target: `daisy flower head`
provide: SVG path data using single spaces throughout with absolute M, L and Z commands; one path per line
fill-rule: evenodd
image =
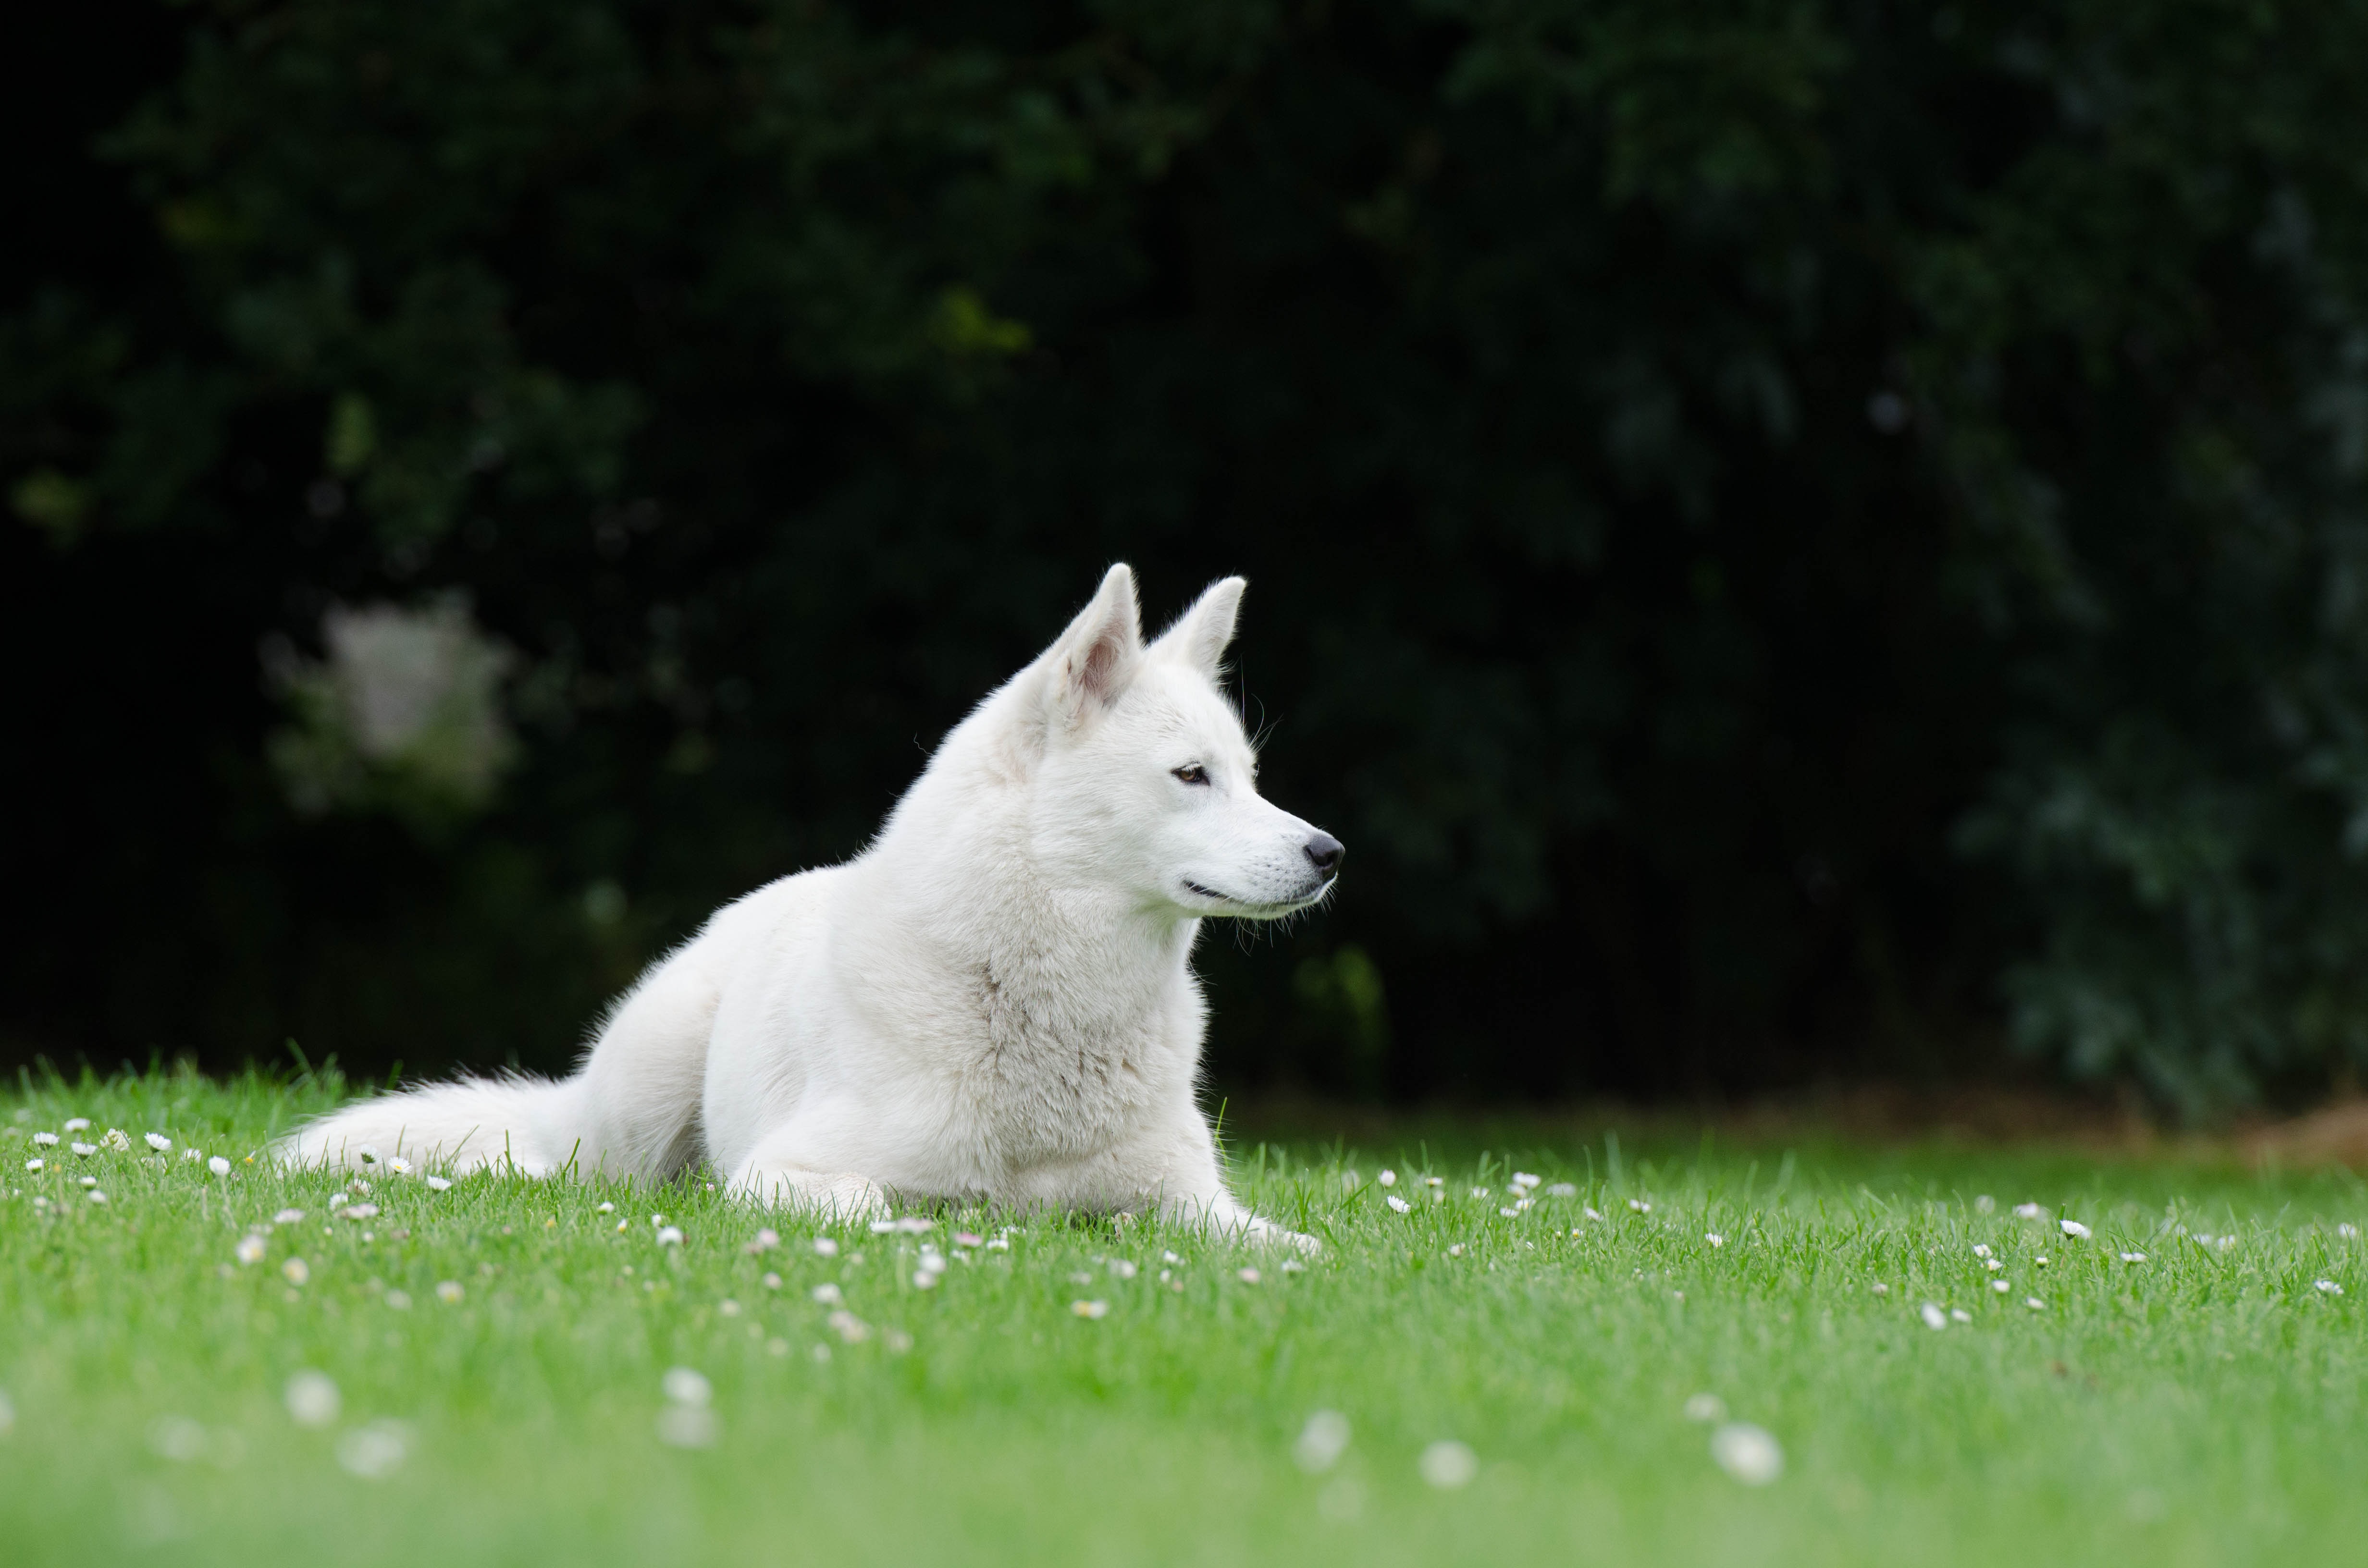
M 2003 1278 L 1991 1280 L 1990 1285 L 1994 1292 L 2003 1295 L 2010 1291 L 2010 1285 L 2009 1281 Z
M 1971 1313 L 1966 1310 L 1960 1308 L 1951 1308 L 1949 1314 L 1951 1320 L 1960 1324 L 1970 1324 L 1974 1321 Z
M 230 1162 L 224 1156 L 215 1155 L 207 1160 L 207 1169 L 217 1177 L 228 1176 L 231 1168 Z
M 76 1117 L 66 1120 L 62 1124 L 65 1131 L 72 1132 L 86 1131 L 93 1125 L 89 1118 Z
M 452 1190 L 452 1184 L 439 1176 L 432 1176 L 427 1178 L 427 1190 L 431 1192 L 449 1192 Z
M 202 1163 L 205 1158 L 204 1151 L 193 1145 L 184 1147 L 183 1158 L 186 1163 Z
M 2044 1218 L 2045 1212 L 2043 1207 L 2034 1202 L 2027 1201 L 2015 1206 L 2012 1211 L 2016 1217 L 2029 1221 L 2037 1221 Z
M 93 1187 L 85 1193 L 86 1201 L 96 1204 L 104 1205 L 108 1201 L 108 1195 L 102 1190 Z
M 1398 1214 L 1404 1214 L 1409 1212 L 1412 1207 L 1406 1200 L 1393 1194 L 1385 1196 L 1385 1201 L 1390 1210 Z
M 825 1236 L 817 1236 L 813 1239 L 812 1249 L 815 1255 L 824 1257 L 837 1256 L 839 1251 L 838 1244 L 832 1238 Z
M 684 1233 L 679 1227 L 672 1225 L 659 1227 L 655 1235 L 655 1243 L 662 1247 L 669 1246 L 679 1247 L 684 1244 Z
M 2334 1296 L 2341 1296 L 2344 1292 L 2343 1288 L 2340 1283 L 2328 1279 L 2314 1280 L 2314 1289 L 2322 1293 Z
M 447 1304 L 456 1304 L 463 1299 L 464 1293 L 463 1287 L 456 1281 L 446 1280 L 438 1283 L 435 1290 L 438 1300 Z
M 1424 1480 L 1433 1486 L 1443 1490 L 1460 1488 L 1469 1483 L 1478 1472 L 1477 1457 L 1466 1444 L 1452 1440 L 1440 1440 L 1429 1445 L 1418 1459 L 1418 1471 Z
M 119 1153 L 129 1152 L 131 1146 L 130 1137 L 123 1130 L 111 1128 L 107 1132 L 101 1141 L 106 1147 L 111 1151 Z
M 1782 1449 L 1770 1432 L 1753 1424 L 1736 1422 L 1720 1426 L 1713 1437 L 1710 1453 L 1719 1467 L 1736 1481 L 1748 1486 L 1764 1486 L 1777 1480 L 1783 1471 Z
M 1392 1187 L 1396 1184 L 1397 1176 L 1395 1170 L 1385 1168 L 1378 1173 L 1377 1181 L 1383 1188 Z
M 1930 1329 L 1936 1331 L 1945 1330 L 1949 1321 L 1948 1313 L 1937 1304 L 1928 1301 L 1919 1308 L 1919 1314 L 1922 1321 Z
M 302 1287 L 309 1281 L 310 1274 L 309 1267 L 302 1257 L 291 1256 L 281 1265 L 281 1274 L 291 1286 Z
M 29 1172 L 40 1172 L 45 1168 L 45 1161 L 39 1157 L 30 1157 L 24 1162 L 24 1168 Z
M 1294 1458 L 1301 1468 L 1313 1474 L 1330 1469 L 1349 1446 L 1352 1436 L 1349 1420 L 1338 1411 L 1318 1410 L 1310 1415 L 1293 1447 Z
M 99 1152 L 97 1145 L 81 1142 L 75 1142 L 70 1145 L 71 1151 L 78 1156 L 86 1158 Z
M 394 1156 L 385 1161 L 386 1168 L 391 1174 L 400 1176 L 407 1176 L 413 1173 L 414 1167 L 410 1161 L 401 1156 Z
M 303 1369 L 291 1376 L 285 1386 L 283 1399 L 290 1416 L 298 1425 L 309 1427 L 323 1427 L 335 1424 L 340 1413 L 342 1403 L 338 1387 L 329 1376 L 317 1370 Z
M 1109 1304 L 1106 1300 L 1074 1300 L 1069 1310 L 1078 1318 L 1089 1320 L 1099 1320 L 1106 1316 L 1109 1311 Z
M 1705 1233 L 1705 1241 L 1713 1248 L 1723 1248 L 1725 1244 L 1725 1239 L 1722 1234 L 1715 1233 Z
M 2034 1311 L 2044 1310 L 2044 1303 L 2041 1299 L 2033 1296 L 2025 1298 L 2023 1304 L 2030 1310 Z
M 149 1148 L 157 1153 L 167 1153 L 173 1148 L 172 1141 L 166 1136 L 154 1131 L 144 1134 L 144 1141 Z
M 263 1236 L 251 1233 L 242 1238 L 234 1249 L 234 1255 L 240 1266 L 247 1266 L 260 1261 L 267 1253 L 267 1244 Z
M 2335 1233 L 2340 1238 L 2346 1240 L 2357 1240 L 2361 1233 L 2359 1227 L 2351 1221 L 2338 1223 Z
M 1577 1194 L 1577 1188 L 1575 1184 L 1568 1182 L 1558 1182 L 1550 1185 L 1543 1189 L 1548 1197 L 1562 1199 L 1575 1198 Z
M 2147 1255 L 2143 1252 L 2134 1251 L 2123 1251 L 2118 1254 L 2119 1260 L 2125 1264 L 2134 1265 L 2147 1261 Z
M 768 1227 L 760 1229 L 753 1239 L 745 1245 L 744 1249 L 749 1256 L 758 1256 L 779 1246 L 780 1239 L 778 1232 Z
M 2089 1239 L 2092 1234 L 2090 1228 L 2081 1222 L 2066 1218 L 2059 1221 L 2059 1228 L 2064 1235 L 2069 1238 L 2080 1240 Z
M 1261 1282 L 1260 1271 L 1254 1267 L 1244 1267 L 1237 1271 L 1237 1276 L 1244 1284 L 1256 1285 Z
M 1652 1205 L 1649 1201 L 1636 1199 L 1630 1199 L 1627 1203 L 1632 1211 L 1639 1213 L 1647 1213 L 1651 1211 Z
M 43 1131 L 35 1132 L 32 1136 L 32 1142 L 36 1146 L 46 1147 L 55 1147 L 61 1142 L 58 1133 Z

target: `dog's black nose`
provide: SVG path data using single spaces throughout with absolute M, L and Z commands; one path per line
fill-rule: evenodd
M 1337 839 L 1319 831 L 1314 834 L 1305 844 L 1305 854 L 1317 870 L 1328 876 L 1336 873 L 1345 852 L 1344 846 Z

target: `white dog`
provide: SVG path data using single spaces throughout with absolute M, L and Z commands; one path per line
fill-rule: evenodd
M 279 1151 L 291 1163 L 337 1165 L 399 1153 L 462 1171 L 507 1162 L 529 1174 L 591 1173 L 659 1179 L 703 1161 L 752 1197 L 852 1213 L 882 1210 L 893 1195 L 1107 1210 L 1146 1208 L 1229 1231 L 1307 1243 L 1242 1209 L 1226 1189 L 1195 1092 L 1206 1010 L 1188 960 L 1203 916 L 1276 919 L 1315 904 L 1334 885 L 1341 844 L 1259 797 L 1251 744 L 1216 682 L 1246 584 L 1219 581 L 1156 642 L 1144 644 L 1132 572 L 1118 564 L 1063 636 L 951 733 L 870 848 L 848 863 L 783 878 L 726 906 L 621 998 L 575 1074 L 564 1081 L 471 1079 L 362 1101 L 302 1129 Z

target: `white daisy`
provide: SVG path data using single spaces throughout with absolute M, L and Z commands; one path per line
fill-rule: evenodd
M 97 1145 L 80 1142 L 75 1142 L 70 1145 L 71 1151 L 77 1156 L 87 1157 L 98 1152 Z
M 280 1271 L 290 1285 L 301 1287 L 308 1282 L 310 1275 L 309 1267 L 302 1257 L 290 1257 L 284 1262 Z
M 101 1141 L 106 1147 L 114 1152 L 128 1152 L 131 1146 L 129 1135 L 121 1130 L 110 1128 Z
M 684 1233 L 678 1227 L 671 1225 L 660 1227 L 655 1235 L 655 1244 L 661 1246 L 681 1246 L 684 1242 Z
M 1491 1189 L 1485 1187 L 1474 1187 L 1470 1189 L 1470 1197 L 1475 1199 L 1486 1199 L 1491 1195 Z
M 2314 1289 L 2325 1294 L 2340 1296 L 2344 1293 L 2342 1285 L 2326 1278 L 2314 1281 Z
M 1329 1469 L 1348 1448 L 1351 1435 L 1350 1424 L 1345 1415 L 1336 1411 L 1319 1410 L 1311 1415 L 1294 1446 L 1294 1458 L 1302 1469 L 1311 1473 L 1317 1473 Z
M 452 1185 L 451 1181 L 439 1176 L 430 1175 L 425 1177 L 425 1183 L 432 1191 L 442 1192 L 450 1189 Z
M 1646 1213 L 1651 1211 L 1651 1205 L 1649 1201 L 1631 1198 L 1628 1201 L 1628 1206 L 1633 1211 L 1640 1213 Z
M 438 1283 L 435 1290 L 438 1300 L 448 1304 L 459 1303 L 464 1297 L 464 1288 L 457 1281 L 446 1280 Z
M 2023 1304 L 2029 1309 L 2034 1311 L 2044 1310 L 2044 1303 L 2038 1297 L 2025 1297 Z
M 1992 1256 L 1992 1249 L 1986 1244 L 1975 1244 L 1971 1250 L 1975 1256 L 1987 1259 Z
M 1759 1486 L 1770 1483 L 1781 1476 L 1784 1464 L 1782 1450 L 1775 1438 L 1764 1429 L 1749 1423 L 1733 1423 L 1721 1426 L 1712 1438 L 1711 1452 L 1715 1462 L 1733 1478 L 1746 1485 Z
M 234 1249 L 234 1256 L 241 1266 L 251 1265 L 261 1260 L 267 1253 L 267 1243 L 261 1235 L 250 1234 L 242 1238 Z
M 63 1123 L 63 1130 L 68 1132 L 85 1131 L 93 1125 L 89 1118 L 76 1117 L 68 1119 Z
M 1705 1241 L 1713 1248 L 1722 1248 L 1725 1244 L 1725 1239 L 1722 1234 L 1715 1233 L 1705 1233 Z
M 40 1172 L 45 1168 L 45 1161 L 38 1156 L 25 1160 L 24 1168 L 29 1172 Z
M 39 1131 L 33 1134 L 32 1141 L 36 1146 L 53 1147 L 60 1143 L 59 1134 L 48 1131 Z
M 1567 1182 L 1557 1182 L 1545 1187 L 1544 1191 L 1548 1197 L 1563 1199 L 1576 1197 L 1578 1189 L 1575 1184 Z
M 1379 1172 L 1377 1177 L 1379 1184 L 1385 1188 L 1394 1187 L 1397 1179 L 1396 1174 L 1394 1170 L 1385 1168 Z
M 278 1211 L 274 1216 L 271 1222 L 276 1225 L 288 1225 L 302 1222 L 305 1217 L 305 1211 L 300 1209 L 287 1208 Z
M 1070 1309 L 1075 1316 L 1090 1320 L 1099 1320 L 1106 1316 L 1109 1311 L 1109 1302 L 1103 1300 L 1076 1300 L 1072 1302 Z
M 745 1245 L 744 1249 L 749 1256 L 759 1256 L 778 1246 L 780 1240 L 779 1233 L 768 1227 L 760 1229 L 754 1238 Z
M 2029 1201 L 2016 1205 L 2012 1211 L 2016 1217 L 2032 1221 L 2042 1220 L 2046 1212 L 2038 1203 Z
M 157 1132 L 152 1131 L 144 1134 L 144 1142 L 154 1151 L 160 1153 L 168 1153 L 173 1146 L 172 1142 L 168 1137 Z
M 1927 1302 L 1919 1308 L 1919 1314 L 1926 1326 L 1936 1331 L 1945 1330 L 1949 1320 L 1947 1312 L 1936 1303 Z
M 1260 1271 L 1254 1267 L 1245 1267 L 1237 1270 L 1237 1277 L 1244 1284 L 1256 1285 L 1261 1282 Z
M 2009 1281 L 2003 1278 L 1991 1280 L 1990 1285 L 1994 1292 L 2000 1294 L 2007 1294 L 2010 1289 L 2010 1285 Z
M 204 1151 L 193 1145 L 185 1147 L 183 1154 L 184 1161 L 188 1163 L 202 1163 L 205 1158 Z
M 937 1272 L 925 1268 L 916 1269 L 912 1277 L 912 1283 L 917 1290 L 933 1290 L 939 1282 L 939 1276 Z
M 2123 1251 L 2119 1254 L 2119 1259 L 2125 1264 L 2137 1264 L 2147 1261 L 2147 1255 L 2142 1252 L 2131 1251 Z
M 2336 1233 L 2340 1238 L 2347 1240 L 2357 1240 L 2360 1235 L 2360 1229 L 2356 1224 L 2347 1221 L 2337 1224 Z
M 760 1282 L 767 1290 L 779 1290 L 783 1287 L 782 1277 L 777 1272 L 768 1271 L 760 1278 Z
M 596 1207 L 596 1212 L 603 1214 L 609 1214 L 615 1212 L 615 1204 L 611 1201 L 603 1201 Z
M 1970 1312 L 1961 1308 L 1951 1308 L 1949 1314 L 1951 1320 L 1962 1324 L 1969 1324 L 1974 1321 Z
M 341 1409 L 341 1398 L 336 1383 L 325 1374 L 316 1370 L 304 1369 L 290 1377 L 284 1389 L 284 1402 L 290 1415 L 299 1425 L 310 1427 L 324 1427 L 336 1423 Z
M 1477 1458 L 1469 1447 L 1458 1441 L 1443 1440 L 1428 1445 L 1418 1460 L 1418 1470 L 1424 1480 L 1440 1489 L 1455 1489 L 1465 1485 L 1476 1475 L 1478 1465 Z
M 207 1167 L 210 1172 L 217 1176 L 225 1176 L 229 1174 L 231 1167 L 230 1162 L 224 1156 L 215 1155 L 207 1160 Z
M 390 1173 L 399 1176 L 409 1176 L 415 1168 L 410 1161 L 401 1156 L 394 1156 L 384 1162 Z
M 93 1203 L 103 1205 L 108 1201 L 107 1193 L 95 1187 L 85 1193 L 86 1200 Z
M 2069 1238 L 2084 1240 L 2091 1238 L 2092 1233 L 2090 1228 L 2081 1222 L 2069 1219 L 2061 1219 L 2059 1222 L 2059 1227 L 2063 1234 Z
M 810 1293 L 811 1299 L 818 1303 L 832 1306 L 844 1305 L 844 1295 L 840 1286 L 826 1282 L 814 1288 Z
M 1393 1194 L 1385 1196 L 1385 1202 L 1394 1212 L 1400 1214 L 1410 1212 L 1412 1207 L 1406 1200 Z M 39 1165 L 38 1161 L 31 1163 L 36 1169 Z
M 1595 1221 L 1600 1221 L 1603 1217 L 1600 1212 L 1590 1206 L 1582 1206 L 1582 1211 L 1586 1219 Z
M 812 1243 L 812 1250 L 817 1256 L 829 1257 L 837 1256 L 839 1249 L 837 1243 L 832 1238 L 825 1236 L 816 1236 Z
M 1137 1276 L 1139 1267 L 1128 1259 L 1112 1259 L 1109 1265 L 1109 1271 L 1112 1276 L 1121 1279 L 1132 1279 Z M 941 1270 L 945 1266 L 943 1258 L 939 1257 L 936 1266 Z M 923 1266 L 928 1267 L 926 1255 Z

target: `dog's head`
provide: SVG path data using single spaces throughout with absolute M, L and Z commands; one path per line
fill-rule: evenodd
M 1099 885 L 1121 878 L 1146 901 L 1195 915 L 1281 918 L 1319 902 L 1333 885 L 1344 852 L 1338 840 L 1264 800 L 1258 790 L 1255 754 L 1237 712 L 1218 687 L 1221 661 L 1233 634 L 1245 582 L 1236 576 L 1215 583 L 1156 642 L 1144 642 L 1133 574 L 1123 564 L 1110 568 L 1093 600 L 1019 682 L 1030 753 L 1035 839 L 1041 867 Z

